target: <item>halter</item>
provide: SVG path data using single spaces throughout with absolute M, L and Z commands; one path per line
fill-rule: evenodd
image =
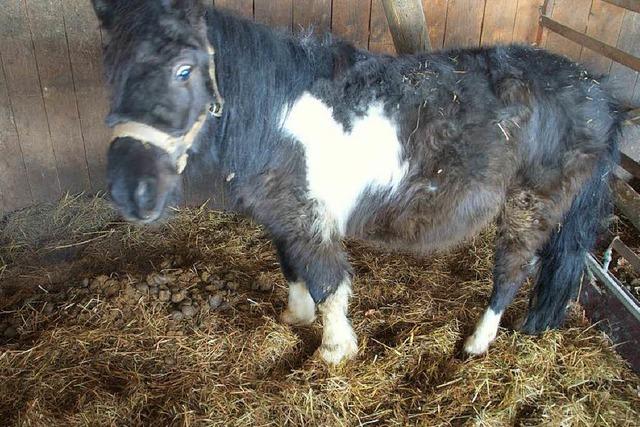
M 113 131 L 113 139 L 129 137 L 147 144 L 153 145 L 173 155 L 180 150 L 184 150 L 176 162 L 176 169 L 178 174 L 181 174 L 185 169 L 188 159 L 188 150 L 192 145 L 207 119 L 207 112 L 210 116 L 218 118 L 222 117 L 224 110 L 225 101 L 220 92 L 218 86 L 215 59 L 215 50 L 211 44 L 207 39 L 207 50 L 209 57 L 209 75 L 211 82 L 215 101 L 208 104 L 205 111 L 198 117 L 187 133 L 181 136 L 175 137 L 152 126 L 139 122 L 131 121 L 116 125 Z

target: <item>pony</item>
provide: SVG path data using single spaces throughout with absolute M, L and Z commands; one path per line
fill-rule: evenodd
M 290 325 L 310 325 L 320 313 L 323 327 L 319 356 L 332 365 L 357 355 L 358 343 L 347 314 L 353 274 L 343 247 L 344 238 L 361 239 L 393 249 L 426 253 L 445 250 L 473 236 L 492 223 L 497 223 L 493 288 L 487 308 L 463 346 L 470 355 L 484 354 L 496 336 L 503 312 L 527 278 L 536 278 L 522 330 L 533 335 L 562 325 L 568 303 L 577 293 L 586 258 L 610 209 L 609 177 L 617 159 L 617 143 L 623 118 L 616 100 L 609 93 L 605 80 L 569 60 L 533 47 L 513 45 L 451 50 L 397 57 L 370 53 L 330 36 L 289 35 L 203 5 L 197 0 L 91 0 L 108 40 L 103 52 L 111 103 L 106 122 L 114 131 L 108 152 L 108 184 L 112 201 L 126 219 L 143 224 L 160 220 L 178 193 L 183 169 L 215 170 L 224 182 L 232 208 L 263 225 L 274 243 L 288 287 L 288 304 L 280 319 Z

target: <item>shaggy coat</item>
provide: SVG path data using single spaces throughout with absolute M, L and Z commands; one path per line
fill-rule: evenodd
M 608 176 L 615 163 L 621 116 L 603 78 L 564 58 L 535 48 L 517 45 L 443 51 L 399 58 L 361 51 L 334 38 L 293 37 L 210 8 L 202 9 L 198 2 L 93 0 L 96 11 L 111 38 L 104 55 L 113 99 L 108 124 L 143 123 L 175 136 L 187 134 L 214 93 L 208 44 L 215 49 L 215 78 L 225 101 L 222 117 L 209 117 L 199 137 L 181 149 L 189 154 L 190 169 L 216 168 L 225 180 L 232 207 L 266 226 L 278 251 L 284 275 L 290 283 L 289 305 L 282 320 L 302 324 L 314 321 L 316 304 L 323 316 L 324 330 L 320 355 L 332 364 L 356 353 L 357 345 L 346 314 L 352 273 L 341 241 L 346 235 L 394 248 L 423 252 L 442 250 L 461 242 L 497 221 L 494 286 L 489 306 L 465 348 L 469 353 L 483 353 L 495 337 L 500 317 L 527 276 L 538 274 L 523 330 L 534 334 L 561 324 L 568 301 L 574 296 L 584 267 L 584 259 L 609 208 Z M 151 142 L 116 134 L 109 153 L 109 183 L 114 202 L 128 219 L 148 223 L 160 217 L 177 186 L 176 153 L 159 148 Z

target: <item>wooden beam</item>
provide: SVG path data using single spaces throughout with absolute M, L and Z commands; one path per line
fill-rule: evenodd
M 640 165 L 633 159 L 624 153 L 620 151 L 620 166 L 636 178 L 640 179 Z
M 640 59 L 633 56 L 628 53 L 590 37 L 545 16 L 541 16 L 541 22 L 542 26 L 566 38 L 603 55 L 619 63 L 640 72 Z
M 598 261 L 594 258 L 592 254 L 588 253 L 586 263 L 589 269 L 617 298 L 628 310 L 636 319 L 640 321 L 640 308 L 632 296 L 619 284 L 618 280 L 602 267 Z
M 603 0 L 606 2 L 626 9 L 635 12 L 640 13 L 640 0 Z
M 640 108 L 636 108 L 627 112 L 627 117 L 626 124 L 636 124 L 640 125 Z
M 613 178 L 613 188 L 615 192 L 615 201 L 616 205 L 627 219 L 633 224 L 636 229 L 640 230 L 640 195 L 627 183 L 617 178 Z
M 423 8 L 421 0 L 382 0 L 396 50 L 400 54 L 410 54 L 420 52 L 426 52 L 431 50 L 431 46 L 426 22 Z
M 633 252 L 620 238 L 616 236 L 612 242 L 610 246 L 620 255 L 626 259 L 637 274 L 640 274 L 640 257 Z

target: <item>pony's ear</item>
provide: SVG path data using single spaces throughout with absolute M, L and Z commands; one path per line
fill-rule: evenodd
M 110 29 L 114 21 L 118 0 L 92 0 L 93 7 L 95 12 L 97 16 L 100 21 L 102 27 L 106 29 Z

